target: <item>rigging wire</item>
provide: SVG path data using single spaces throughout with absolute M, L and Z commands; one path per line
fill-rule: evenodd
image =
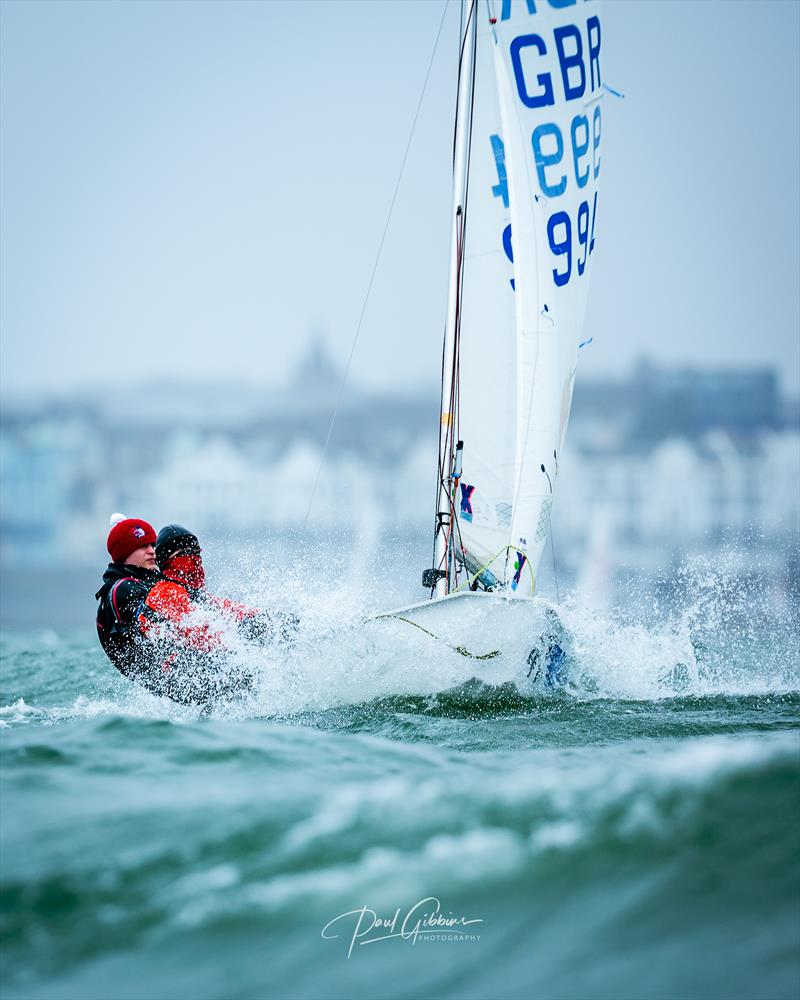
M 421 108 L 448 8 L 449 0 L 445 0 L 442 14 L 412 123 L 390 205 L 358 321 L 347 361 L 338 392 L 305 516 L 302 530 L 305 531 L 319 483 L 323 466 L 334 428 L 366 310 L 381 257 L 384 244 L 393 212 Z

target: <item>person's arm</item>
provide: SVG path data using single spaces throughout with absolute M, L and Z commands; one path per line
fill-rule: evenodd
M 130 625 L 135 621 L 140 605 L 147 595 L 149 589 L 148 584 L 138 579 L 132 577 L 119 579 L 111 588 L 108 593 L 108 602 L 110 606 L 115 620 L 122 625 Z
M 209 652 L 219 648 L 222 644 L 220 634 L 213 631 L 208 623 L 203 623 L 188 625 L 185 620 L 196 608 L 185 588 L 179 584 L 168 580 L 162 580 L 153 586 L 146 595 L 142 611 L 139 616 L 139 624 L 142 632 L 146 635 L 153 629 L 161 634 L 163 624 L 167 624 L 173 633 L 183 644 L 203 652 Z
M 236 622 L 239 633 L 248 640 L 262 643 L 291 642 L 296 636 L 299 626 L 299 619 L 289 612 L 277 611 L 267 611 L 222 598 L 207 593 L 206 598 L 210 604 L 230 617 Z

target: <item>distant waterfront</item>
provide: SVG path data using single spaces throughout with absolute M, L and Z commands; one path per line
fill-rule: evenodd
M 108 515 L 115 510 L 138 513 L 158 524 L 176 520 L 190 525 L 211 547 L 258 548 L 269 538 L 294 538 L 301 547 L 321 538 L 425 538 L 432 530 L 438 397 L 434 386 L 379 397 L 350 385 L 344 395 L 303 533 L 342 374 L 316 341 L 292 379 L 283 387 L 158 385 L 124 393 L 138 404 L 121 408 L 113 390 L 4 406 L 0 436 L 2 448 L 0 555 L 7 570 L 97 567 L 103 563 Z M 782 399 L 774 371 L 662 369 L 643 364 L 624 381 L 578 380 L 565 453 L 560 456 L 553 524 L 556 572 L 588 589 L 604 588 L 603 580 L 669 574 L 688 561 L 723 559 L 731 573 L 761 572 L 787 595 L 796 584 L 800 519 L 800 420 L 796 401 Z

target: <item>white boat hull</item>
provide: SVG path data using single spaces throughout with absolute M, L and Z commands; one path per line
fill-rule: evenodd
M 390 611 L 375 617 L 373 621 L 383 623 L 392 630 L 398 641 L 406 641 L 421 651 L 427 649 L 431 656 L 456 654 L 474 662 L 474 675 L 490 683 L 512 680 L 521 688 L 534 687 L 541 678 L 539 670 L 531 670 L 531 651 L 542 646 L 542 636 L 553 632 L 553 612 L 551 606 L 541 598 L 506 596 L 494 593 L 474 592 L 461 592 Z

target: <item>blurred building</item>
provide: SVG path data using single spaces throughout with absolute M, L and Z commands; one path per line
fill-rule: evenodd
M 288 384 L 279 387 L 149 385 L 136 394 L 137 407 L 120 411 L 117 395 L 44 402 L 34 408 L 3 412 L 0 433 L 0 556 L 6 566 L 96 565 L 103 560 L 108 517 L 114 509 L 139 514 L 159 524 L 175 520 L 189 524 L 206 538 L 299 530 L 307 520 L 318 531 L 356 530 L 365 522 L 381 524 L 387 532 L 432 532 L 437 438 L 438 386 L 423 387 L 417 392 L 378 396 L 351 384 L 344 393 L 327 449 L 331 414 L 339 396 L 341 375 L 318 338 Z M 657 571 L 688 553 L 711 551 L 732 541 L 761 561 L 788 561 L 800 527 L 800 432 L 798 406 L 781 399 L 774 371 L 670 369 L 642 363 L 627 380 L 581 380 L 576 388 L 567 449 L 561 457 L 554 522 L 560 562 L 577 571 L 597 545 L 598 523 L 603 525 L 604 546 L 616 565 Z
M 653 445 L 616 449 L 583 446 L 568 449 L 562 458 L 554 523 L 564 555 L 576 563 L 589 541 L 596 518 L 602 515 L 611 533 L 618 562 L 655 569 L 690 552 L 711 551 L 731 542 L 748 549 L 781 549 L 798 538 L 800 527 L 800 434 L 795 430 L 768 430 L 743 442 L 719 426 L 697 438 L 665 437 Z

